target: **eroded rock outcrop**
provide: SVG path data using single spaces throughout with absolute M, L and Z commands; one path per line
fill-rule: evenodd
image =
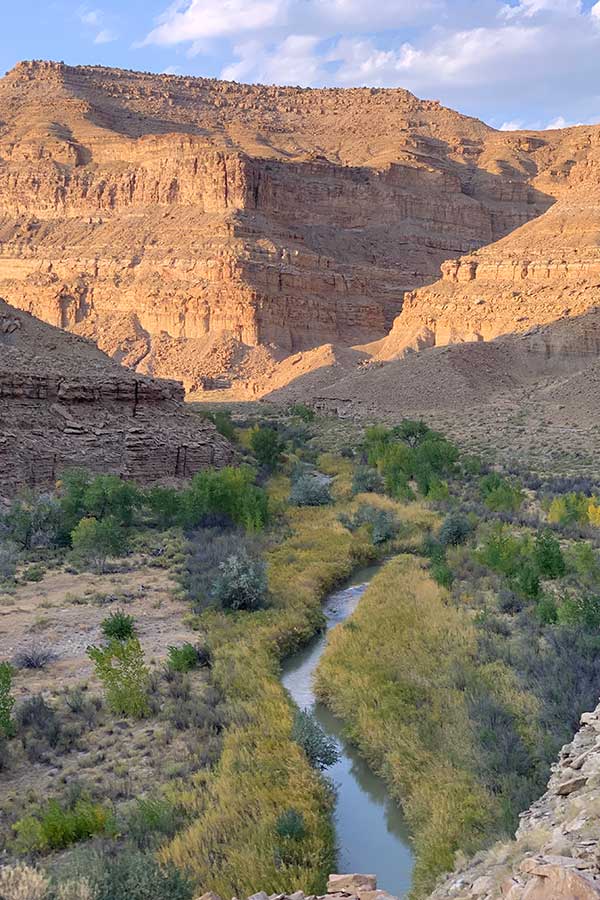
M 21 487 L 44 487 L 52 484 L 67 466 L 81 466 L 142 481 L 189 477 L 202 467 L 226 465 L 235 458 L 232 448 L 210 423 L 186 411 L 183 405 L 184 392 L 180 383 L 140 376 L 112 361 L 91 342 L 50 326 L 0 300 L 0 496 L 9 495 Z
M 548 785 L 547 792 L 522 815 L 515 841 L 496 846 L 456 871 L 433 892 L 430 900 L 567 900 L 595 900 L 600 897 L 600 706 L 593 712 L 584 714 L 581 719 L 581 726 L 572 743 L 563 748 Z

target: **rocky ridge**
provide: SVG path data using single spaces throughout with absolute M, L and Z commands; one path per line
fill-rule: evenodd
M 265 892 L 261 891 L 250 896 L 247 900 L 397 900 L 392 895 L 383 890 L 377 889 L 377 879 L 375 875 L 355 873 L 351 874 L 333 874 L 329 876 L 326 895 L 305 895 L 303 891 L 299 890 L 291 894 L 275 894 L 269 895 Z M 214 892 L 206 892 L 197 900 L 222 900 Z
M 81 466 L 142 481 L 191 476 L 202 467 L 226 465 L 235 458 L 232 448 L 210 423 L 183 408 L 184 391 L 180 383 L 139 376 L 108 358 L 90 341 L 49 326 L 0 300 L 0 496 L 12 494 L 20 487 L 44 487 L 52 484 L 67 466 Z

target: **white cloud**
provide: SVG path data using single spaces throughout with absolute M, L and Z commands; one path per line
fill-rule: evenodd
M 498 130 L 505 131 L 515 131 L 523 129 L 524 125 L 523 120 L 512 120 L 503 122 L 500 126 Z
M 81 7 L 78 12 L 80 21 L 85 25 L 94 27 L 99 25 L 102 19 L 102 14 L 101 10 L 95 9 L 90 10 L 84 7 Z
M 98 32 L 94 38 L 94 44 L 105 44 L 113 41 L 117 39 L 117 34 L 109 29 L 103 29 Z
M 504 127 L 532 127 L 532 121 L 552 122 L 567 108 L 573 120 L 598 118 L 600 112 L 600 0 L 591 7 L 591 0 L 476 0 L 362 0 L 220 0 L 176 0 L 160 17 L 142 43 L 168 46 L 185 45 L 189 56 L 201 53 L 224 57 L 221 75 L 228 79 L 309 85 L 335 85 L 400 86 L 467 112 L 491 116 Z
M 210 0 L 180 0 L 174 4 L 159 18 L 157 27 L 147 36 L 144 43 L 149 44 L 173 45 L 179 43 L 239 34 L 245 31 L 262 29 L 274 25 L 286 5 L 285 0 L 222 0 L 220 4 Z

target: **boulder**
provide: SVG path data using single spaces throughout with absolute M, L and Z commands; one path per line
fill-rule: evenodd
M 329 876 L 327 887 L 327 894 L 341 893 L 357 895 L 361 891 L 377 891 L 377 879 L 375 875 L 355 874 L 333 874 Z

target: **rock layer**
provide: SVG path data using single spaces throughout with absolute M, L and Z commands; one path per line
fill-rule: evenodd
M 226 351 L 232 340 L 238 357 L 257 345 L 273 345 L 276 358 L 329 343 L 349 346 L 382 339 L 401 309 L 404 293 L 434 280 L 441 264 L 496 240 L 546 211 L 569 174 L 561 156 L 561 137 L 506 134 L 402 90 L 351 89 L 308 90 L 241 85 L 210 80 L 35 62 L 18 64 L 0 83 L 0 291 L 10 302 L 58 326 L 90 336 L 118 360 L 147 373 L 182 377 L 189 391 L 212 386 L 205 379 L 229 374 L 235 365 Z
M 184 391 L 180 383 L 139 376 L 112 361 L 91 342 L 47 325 L 0 300 L 0 496 L 6 496 L 25 486 L 36 488 L 51 485 L 66 467 L 80 466 L 142 481 L 191 476 L 202 467 L 226 465 L 234 459 L 232 448 L 210 423 L 186 411 L 183 406 Z

